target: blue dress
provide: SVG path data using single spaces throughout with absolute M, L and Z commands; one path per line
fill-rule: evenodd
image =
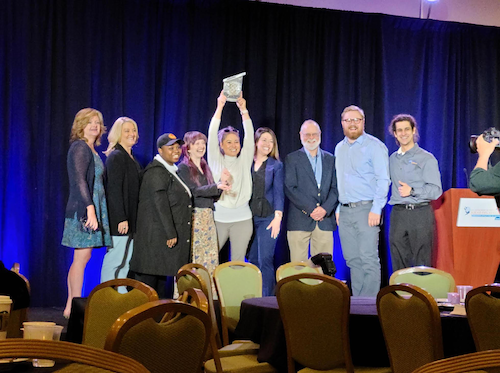
M 98 222 L 98 230 L 94 231 L 88 228 L 84 227 L 84 223 L 78 220 L 76 212 L 74 217 L 65 219 L 64 229 L 62 241 L 62 245 L 73 248 L 84 248 L 95 247 L 112 246 L 109 224 L 104 185 L 103 181 L 104 167 L 102 160 L 97 154 L 93 153 L 95 168 L 95 179 L 92 199 L 95 207 L 96 215 Z

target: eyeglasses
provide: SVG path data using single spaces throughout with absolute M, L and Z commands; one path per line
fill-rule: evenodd
M 347 119 L 343 119 L 342 122 L 349 124 L 352 123 L 357 124 L 364 120 L 364 118 L 351 118 Z

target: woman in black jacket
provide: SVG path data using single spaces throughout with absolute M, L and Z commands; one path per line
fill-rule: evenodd
M 150 164 L 145 168 L 140 190 L 137 224 L 137 229 L 132 257 L 130 263 L 130 268 L 134 273 L 135 279 L 150 285 L 157 291 L 160 298 L 164 298 L 172 293 L 173 288 L 166 290 L 166 276 L 175 276 L 180 267 L 190 262 L 191 234 L 192 195 L 190 189 L 178 176 L 176 163 L 179 159 L 183 142 L 172 134 L 164 134 L 158 138 L 157 143 L 158 153 Z
M 136 230 L 136 224 L 140 182 L 141 166 L 133 154 L 132 148 L 137 142 L 139 137 L 137 124 L 133 119 L 126 117 L 121 117 L 116 120 L 109 133 L 108 137 L 109 147 L 104 153 L 108 156 L 106 163 L 106 191 L 109 214 L 109 218 L 113 247 L 109 247 L 104 258 L 101 270 L 101 283 L 116 278 L 126 278 L 129 270 L 129 263 L 133 249 L 133 237 Z M 120 293 L 126 290 L 119 288 Z
M 66 209 L 62 245 L 75 249 L 72 263 L 68 273 L 68 299 L 63 313 L 65 317 L 69 317 L 73 297 L 81 297 L 85 267 L 91 256 L 92 248 L 107 246 L 111 246 L 111 238 L 109 232 L 108 215 L 103 180 L 104 166 L 102 161 L 95 149 L 100 143 L 101 136 L 106 132 L 103 122 L 102 114 L 95 109 L 87 108 L 81 110 L 76 114 L 71 131 L 71 145 L 68 153 L 67 164 L 70 188 L 70 192 Z

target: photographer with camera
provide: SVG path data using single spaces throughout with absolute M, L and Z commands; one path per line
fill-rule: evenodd
M 488 165 L 491 154 L 495 151 L 495 148 L 500 144 L 498 138 L 490 138 L 490 142 L 486 141 L 483 134 L 477 138 L 476 143 L 477 152 L 479 155 L 476 165 L 470 175 L 470 189 L 474 192 L 480 195 L 493 195 L 500 194 L 500 162 L 493 167 L 488 169 Z
M 479 155 L 476 165 L 470 175 L 469 187 L 472 191 L 480 195 L 497 195 L 496 197 L 497 207 L 499 204 L 498 194 L 500 194 L 500 162 L 496 163 L 496 165 L 490 168 L 488 168 L 490 158 L 493 152 L 497 149 L 500 142 L 498 138 L 499 137 L 486 135 L 488 141 L 485 140 L 485 133 L 477 137 L 474 144 L 471 144 L 475 141 L 472 141 L 470 146 L 472 151 L 476 150 Z M 500 266 L 499 266 L 494 282 L 500 282 Z M 494 134 L 499 133 L 496 129 Z

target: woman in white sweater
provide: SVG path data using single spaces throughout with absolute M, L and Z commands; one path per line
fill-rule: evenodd
M 226 102 L 226 97 L 222 91 L 217 100 L 217 108 L 210 123 L 208 134 L 208 149 L 207 156 L 209 165 L 214 177 L 214 181 L 218 182 L 224 169 L 228 170 L 231 175 L 230 181 L 231 190 L 223 192 L 220 198 L 215 204 L 214 220 L 217 228 L 219 251 L 229 239 L 231 248 L 230 255 L 230 260 L 244 261 L 249 242 L 253 232 L 252 213 L 249 206 L 252 190 L 252 182 L 251 169 L 254 152 L 254 132 L 253 125 L 246 107 L 246 101 L 241 95 L 236 103 L 241 113 L 244 131 L 243 145 L 241 148 L 239 132 L 231 126 L 219 130 L 221 119 L 222 111 Z

